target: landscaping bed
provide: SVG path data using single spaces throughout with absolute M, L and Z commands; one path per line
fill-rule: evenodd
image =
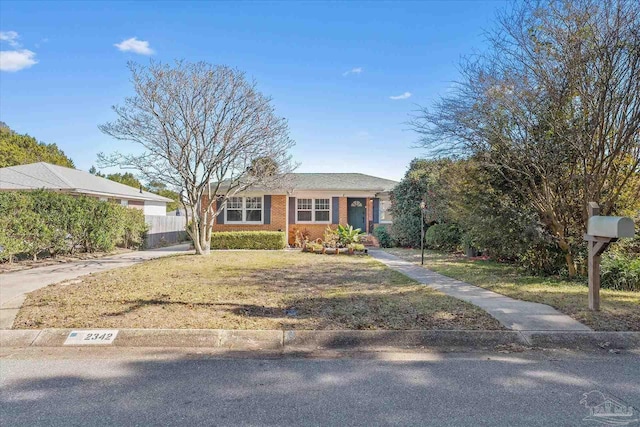
M 222 251 L 206 256 L 188 255 L 155 260 L 131 267 L 97 274 L 67 284 L 63 283 L 49 286 L 29 294 L 14 323 L 14 328 L 183 328 L 228 329 L 464 329 L 470 330 L 503 329 L 498 322 L 481 309 L 428 288 L 366 256 L 319 256 L 308 253 L 285 251 L 254 251 L 248 252 Z
M 425 267 L 441 274 L 517 299 L 545 304 L 549 305 L 596 330 L 627 331 L 640 331 L 640 292 L 601 289 L 601 311 L 595 312 L 588 309 L 588 288 L 586 284 L 575 281 L 564 280 L 558 277 L 541 277 L 528 275 L 520 271 L 517 267 L 488 260 L 475 260 L 456 255 L 431 251 L 425 251 Z M 410 262 L 420 263 L 420 250 L 394 248 L 384 250 Z

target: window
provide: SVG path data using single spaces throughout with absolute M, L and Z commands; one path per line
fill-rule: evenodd
M 297 211 L 296 218 L 297 222 L 319 222 L 326 223 L 330 222 L 330 199 L 328 198 L 319 199 L 303 198 L 299 198 L 296 200 L 297 204 Z
M 245 222 L 262 222 L 262 197 L 247 197 L 245 199 L 246 217 Z
M 227 202 L 226 211 L 226 222 L 243 222 L 243 201 L 242 197 L 230 197 Z
M 312 215 L 313 199 L 300 199 L 300 197 L 297 201 L 297 221 L 303 222 L 305 221 L 309 222 L 312 221 Z
M 128 205 L 128 200 L 123 200 L 125 199 L 121 200 L 120 201 L 121 206 L 127 207 Z
M 330 221 L 330 199 L 315 199 L 315 222 L 326 222 Z
M 259 197 L 230 197 L 227 201 L 225 212 L 226 217 L 224 222 L 233 223 L 262 223 L 262 214 L 263 202 L 262 197 L 258 196 Z
M 383 223 L 388 223 L 393 221 L 392 217 L 389 211 L 391 207 L 391 202 L 388 200 L 380 200 L 379 205 L 380 222 Z

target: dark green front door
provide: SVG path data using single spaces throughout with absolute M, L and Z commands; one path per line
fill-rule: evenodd
M 348 205 L 348 209 L 347 216 L 348 224 L 353 226 L 353 228 L 360 228 L 363 232 L 366 231 L 366 199 L 362 198 L 347 198 Z

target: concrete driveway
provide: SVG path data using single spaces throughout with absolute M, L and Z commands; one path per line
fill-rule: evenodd
M 11 327 L 18 311 L 28 293 L 48 285 L 90 274 L 134 265 L 147 260 L 178 254 L 184 254 L 192 252 L 189 244 L 182 244 L 156 249 L 132 252 L 124 254 L 89 260 L 84 260 L 62 264 L 52 265 L 19 271 L 0 274 L 0 329 L 7 329 Z

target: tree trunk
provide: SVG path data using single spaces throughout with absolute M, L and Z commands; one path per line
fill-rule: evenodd
M 201 252 L 198 254 L 202 255 L 206 255 L 210 254 L 210 242 L 206 240 L 206 237 L 207 236 L 203 236 L 204 238 L 200 245 L 201 247 Z
M 561 240 L 557 243 L 561 249 L 565 254 L 565 259 L 568 271 L 569 278 L 572 278 L 576 276 L 576 268 L 571 251 L 570 245 L 565 240 Z

